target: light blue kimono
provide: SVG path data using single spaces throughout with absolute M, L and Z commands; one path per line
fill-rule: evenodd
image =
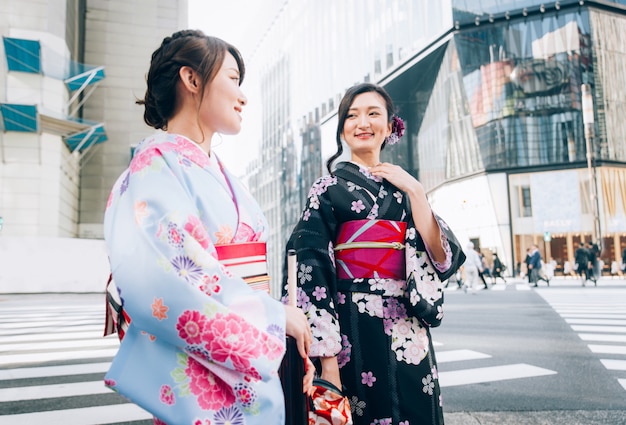
M 195 143 L 181 136 L 160 133 L 143 141 L 137 148 L 130 166 L 119 178 L 108 201 L 104 227 L 112 272 L 124 309 L 131 321 L 105 380 L 106 385 L 153 414 L 156 423 L 200 425 L 284 424 L 284 399 L 277 371 L 285 350 L 285 314 L 282 304 L 266 293 L 252 290 L 240 277 L 233 276 L 217 259 L 215 245 L 251 241 L 265 241 L 268 236 L 267 223 L 258 205 L 243 186 L 219 165 L 213 153 L 212 159 Z

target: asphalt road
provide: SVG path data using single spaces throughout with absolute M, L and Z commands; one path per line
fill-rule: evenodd
M 444 321 L 440 327 L 432 331 L 433 339 L 442 344 L 435 349 L 444 359 L 447 350 L 470 350 L 490 357 L 439 363 L 446 423 L 450 425 L 531 424 L 536 425 L 551 424 L 577 425 L 608 424 L 613 425 L 626 424 L 626 371 L 608 370 L 602 360 L 625 361 L 626 354 L 626 282 L 604 280 L 596 287 L 581 288 L 577 282 L 561 280 L 554 282 L 549 289 L 544 285 L 530 289 L 519 281 L 503 290 L 487 290 L 472 294 L 455 291 L 446 293 Z M 612 327 L 595 333 L 597 340 L 609 340 L 610 353 L 593 353 L 590 347 L 591 342 L 583 340 L 570 324 L 571 320 L 591 321 L 592 332 L 608 320 Z M 475 375 L 486 382 L 445 386 L 445 374 L 462 370 L 467 374 L 467 370 L 477 370 Z M 506 374 L 516 370 L 529 369 L 538 376 L 506 378 Z

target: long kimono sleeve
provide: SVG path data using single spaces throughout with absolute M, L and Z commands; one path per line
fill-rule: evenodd
M 336 271 L 334 260 L 333 242 L 337 221 L 333 213 L 333 206 L 327 192 L 329 186 L 335 185 L 337 181 L 335 176 L 326 176 L 317 180 L 311 188 L 302 217 L 293 232 L 287 246 L 296 250 L 297 258 L 297 275 L 298 293 L 297 306 L 303 310 L 307 317 L 312 331 L 313 341 L 310 350 L 310 357 L 329 357 L 336 356 L 341 350 L 341 343 L 340 328 L 336 308 L 337 298 Z
M 436 220 L 440 228 L 442 245 L 447 257 L 445 267 L 435 261 L 431 257 L 430 251 L 415 228 L 414 224 L 411 219 L 408 224 L 406 242 L 407 286 L 408 298 L 414 314 L 427 326 L 434 327 L 439 326 L 443 317 L 443 304 L 444 300 L 443 289 L 443 282 L 456 272 L 465 260 L 465 256 L 456 237 L 445 222 L 439 217 L 435 215 Z
M 105 231 L 110 256 L 112 273 L 125 309 L 131 319 L 131 326 L 181 350 L 209 367 L 227 381 L 227 374 L 242 374 L 254 380 L 265 380 L 275 375 L 284 352 L 285 324 L 284 310 L 278 301 L 263 293 L 251 290 L 242 279 L 231 274 L 217 259 L 214 246 L 198 208 L 198 194 L 191 193 L 186 179 L 191 178 L 175 153 L 165 153 L 155 148 L 141 153 L 144 157 L 121 178 L 112 195 L 105 220 Z M 210 194 L 211 187 L 205 187 Z

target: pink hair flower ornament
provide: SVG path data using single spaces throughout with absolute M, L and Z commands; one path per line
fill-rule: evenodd
M 404 121 L 397 115 L 392 115 L 392 130 L 390 135 L 387 139 L 387 144 L 391 145 L 396 144 L 403 135 L 404 135 L 405 129 Z

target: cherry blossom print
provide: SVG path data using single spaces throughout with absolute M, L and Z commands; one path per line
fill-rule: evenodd
M 111 205 L 113 201 L 114 196 L 114 192 L 112 191 L 109 195 L 108 199 L 107 200 L 106 207 L 104 208 L 108 209 Z
M 117 384 L 115 380 L 113 379 L 104 379 L 104 382 L 105 386 L 110 387 L 115 387 Z
M 202 291 L 208 295 L 216 294 L 220 293 L 221 289 L 221 285 L 217 284 L 220 280 L 220 276 L 216 274 L 211 276 L 205 275 L 202 276 L 202 283 L 199 287 Z
M 393 193 L 393 195 L 396 199 L 397 203 L 400 204 L 402 203 L 403 196 L 401 192 L 399 191 L 397 191 Z
M 235 401 L 235 396 L 230 387 L 219 378 L 191 357 L 188 357 L 188 362 L 185 373 L 189 379 L 189 388 L 192 394 L 196 397 L 198 405 L 203 409 L 208 410 L 218 410 L 232 405 Z
M 300 265 L 297 276 L 301 285 L 303 285 L 307 282 L 311 281 L 312 279 L 311 273 L 313 270 L 312 266 L 307 265 L 303 264 L 300 264 Z
M 350 360 L 352 349 L 352 345 L 348 339 L 347 335 L 343 334 L 341 336 L 342 340 L 341 344 L 343 348 L 337 356 L 337 360 L 339 368 L 340 368 L 347 364 Z
M 396 354 L 397 361 L 402 361 L 408 364 L 419 364 L 429 351 L 429 342 L 426 329 L 422 327 L 417 318 L 400 319 L 395 323 L 392 329 L 392 343 L 391 347 Z
M 195 263 L 192 259 L 186 256 L 177 256 L 171 260 L 171 264 L 178 273 L 179 276 L 183 278 L 188 282 L 192 283 L 198 281 L 202 278 L 202 268 Z
M 427 375 L 427 376 L 422 379 L 423 388 L 423 392 L 432 395 L 434 390 L 435 384 L 430 374 Z
M 350 399 L 350 405 L 353 412 L 354 413 L 358 416 L 363 416 L 363 409 L 365 409 L 367 405 L 366 401 L 360 400 L 359 400 L 357 396 L 352 396 Z
M 212 353 L 212 360 L 223 363 L 230 360 L 235 368 L 239 371 L 257 376 L 259 374 L 251 367 L 250 360 L 259 358 L 262 352 L 262 347 L 260 341 L 260 333 L 258 329 L 248 323 L 241 317 L 231 313 L 225 315 L 219 312 L 215 317 L 208 322 L 203 340 L 208 351 Z
M 306 209 L 303 213 L 302 220 L 304 221 L 308 221 L 311 215 L 311 213 L 309 209 Z
M 245 425 L 245 419 L 243 414 L 235 405 L 230 407 L 225 407 L 221 409 L 215 414 L 214 419 L 214 425 Z
M 319 301 L 326 298 L 326 288 L 324 287 L 316 286 L 312 294 L 316 299 L 318 301 Z
M 163 299 L 161 298 L 154 298 L 154 300 L 152 306 L 152 313 L 153 317 L 154 317 L 160 321 L 161 320 L 167 319 L 167 312 L 169 309 L 167 306 L 163 305 Z
M 160 389 L 160 401 L 168 405 L 174 405 L 175 403 L 175 395 L 172 389 L 169 385 L 162 385 Z
M 354 293 L 352 299 L 352 300 L 358 307 L 359 313 L 366 313 L 373 317 L 378 317 L 382 319 L 384 317 L 383 308 L 384 307 L 382 297 L 377 295 L 372 294 Z
M 409 421 L 408 420 L 406 421 L 400 421 L 398 425 L 410 425 Z
M 184 235 L 176 224 L 177 223 L 169 222 L 167 232 L 168 241 L 171 245 L 177 248 L 182 248 L 184 243 Z
M 361 383 L 368 386 L 368 387 L 372 387 L 374 383 L 376 380 L 376 378 L 371 371 L 367 372 L 362 372 L 361 375 Z
M 338 304 L 345 304 L 346 300 L 346 294 L 339 292 L 338 291 L 337 296 Z
M 311 345 L 310 357 L 332 357 L 342 350 L 341 342 L 338 337 L 340 335 L 338 322 L 326 309 L 317 309 L 314 304 L 311 304 L 311 308 L 305 312 L 308 318 L 312 333 L 314 338 L 318 343 Z
M 392 419 L 390 418 L 383 418 L 381 419 L 374 419 L 374 420 L 371 425 L 392 425 Z
M 438 373 L 436 365 L 433 365 L 431 369 L 431 373 L 433 377 L 433 379 L 438 379 Z
M 196 240 L 202 247 L 203 249 L 207 249 L 210 241 L 210 237 L 204 225 L 197 216 L 193 215 L 189 215 L 186 222 L 184 226 L 185 231 L 190 234 L 192 238 Z
M 356 212 L 358 214 L 363 210 L 365 209 L 365 205 L 363 204 L 362 200 L 358 199 L 360 200 L 352 201 L 351 206 L 351 210 Z
M 135 222 L 139 225 L 143 224 L 142 223 L 144 218 L 148 216 L 147 206 L 147 202 L 145 201 L 136 201 L 134 205 L 134 214 Z
M 382 182 L 382 178 L 375 176 L 371 174 L 368 168 L 361 165 L 359 165 L 359 171 L 368 179 L 378 182 Z
M 203 337 L 207 323 L 206 316 L 197 311 L 189 310 L 185 310 L 179 317 L 176 326 L 179 336 L 189 344 L 201 344 L 203 341 L 202 337 Z
M 314 183 L 309 191 L 308 196 L 309 198 L 313 196 L 318 196 L 326 192 L 329 187 L 337 184 L 337 180 L 336 176 L 331 175 L 327 175 L 320 178 Z
M 348 181 L 347 180 L 347 184 L 348 190 L 349 192 L 353 192 L 355 190 L 360 190 L 363 188 L 360 186 L 355 184 L 355 183 Z
M 207 167 L 210 163 L 210 159 L 194 142 L 190 141 L 183 137 L 177 136 L 175 139 L 175 148 L 179 153 L 181 155 L 189 159 L 195 163 L 202 167 Z
M 299 287 L 297 289 L 297 298 L 296 303 L 298 307 L 304 310 L 307 310 L 311 303 L 311 301 L 307 293 Z
M 378 204 L 375 204 L 370 211 L 367 216 L 367 219 L 376 219 L 378 216 L 378 212 L 379 208 Z

